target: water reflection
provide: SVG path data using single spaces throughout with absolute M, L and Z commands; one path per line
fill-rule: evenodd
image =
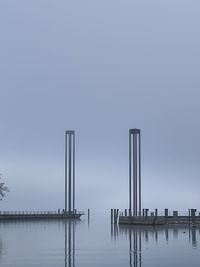
M 196 229 L 197 228 L 194 227 L 190 228 L 190 230 L 192 237 L 192 243 L 193 247 L 195 247 L 196 249 L 197 245 L 196 231 Z
M 140 267 L 142 266 L 141 255 L 141 231 L 129 231 L 129 263 L 130 267 Z
M 86 220 L 82 222 L 70 220 L 64 221 L 59 221 L 5 222 L 0 222 L 0 247 L 0 267 L 8 266 L 12 267 L 19 266 L 44 266 L 74 267 L 77 266 L 86 267 L 112 266 L 119 267 L 123 266 L 136 267 L 150 266 L 148 267 L 161 266 L 164 261 L 166 267 L 173 266 L 173 261 L 176 262 L 176 266 L 194 266 L 199 260 L 199 254 L 198 250 L 191 249 L 199 247 L 200 235 L 200 227 L 176 226 L 139 227 L 115 225 L 110 226 L 106 221 L 94 221 L 92 217 L 90 229 L 88 229 L 89 222 Z M 111 231 L 112 242 L 108 240 L 109 231 Z M 187 254 L 181 251 L 186 251 L 187 248 Z
M 159 245 L 159 242 L 165 241 L 166 245 L 167 244 L 174 241 L 172 240 L 180 238 L 180 240 L 188 241 L 192 246 L 193 248 L 197 248 L 197 235 L 200 235 L 200 227 L 178 226 L 164 226 L 166 227 L 159 226 L 155 227 L 137 226 L 123 226 L 111 225 L 111 238 L 115 240 L 120 237 L 124 237 L 128 240 L 129 256 L 129 267 L 142 267 L 142 258 L 143 248 L 150 247 L 152 246 L 152 242 Z
M 65 222 L 65 267 L 75 267 L 75 222 L 73 221 L 68 221 L 70 222 Z
M 0 239 L 0 259 L 1 257 L 1 256 L 3 252 L 3 246 L 1 238 Z
M 62 266 L 67 267 L 75 267 L 75 233 L 76 227 L 81 221 L 65 220 L 67 221 L 28 221 L 30 222 L 20 221 L 0 222 L 0 265 L 7 262 L 11 265 L 8 266 L 13 266 L 11 263 L 13 255 L 9 257 L 10 253 L 11 253 L 13 248 L 17 246 L 16 244 L 19 236 L 22 236 L 20 246 L 17 247 L 16 251 L 18 251 L 18 259 L 26 260 L 30 256 L 30 263 L 33 259 L 34 252 L 37 256 L 37 260 L 40 261 L 44 256 L 47 261 L 51 258 L 56 261 L 59 254 L 61 263 L 62 261 Z M 21 254 L 23 250 L 26 250 L 26 256 Z M 28 248 L 33 248 L 33 254 Z M 60 244 L 59 247 L 53 244 Z M 4 250 L 4 246 L 6 247 L 6 251 Z M 55 254 L 55 248 L 57 251 Z
M 88 208 L 88 216 L 87 220 L 88 224 L 88 231 L 90 228 L 90 210 Z
M 111 224 L 111 239 L 112 239 L 116 240 L 118 236 L 119 232 L 119 225 L 117 224 Z

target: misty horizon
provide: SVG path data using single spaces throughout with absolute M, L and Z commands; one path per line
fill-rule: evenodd
M 1 100 L 0 111 L 1 128 L 0 135 L 0 172 L 10 191 L 1 202 L 1 210 L 56 210 L 64 207 L 64 131 L 73 128 L 76 132 L 76 209 L 81 210 L 91 209 L 106 211 L 115 207 L 123 209 L 128 207 L 128 129 L 133 128 L 141 128 L 142 154 L 142 207 L 149 208 L 186 210 L 190 208 L 198 208 L 199 201 L 200 171 L 199 159 L 200 137 L 199 115 L 200 111 L 199 47 L 200 39 L 199 28 L 200 20 L 199 13 L 200 3 L 195 0 L 192 4 L 184 0 L 161 2 L 157 0 L 147 1 L 93 1 L 89 0 L 74 2 L 45 0 L 33 1 L 18 0 L 18 1 L 0 1 L 0 12 L 1 47 L 0 54 L 0 96 Z

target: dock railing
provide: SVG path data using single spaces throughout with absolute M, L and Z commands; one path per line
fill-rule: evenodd
M 169 209 L 161 210 L 156 209 L 154 210 L 144 209 L 144 210 L 140 216 L 139 212 L 137 215 L 138 217 L 141 216 L 143 217 L 148 216 L 156 216 L 179 217 L 184 217 L 191 216 L 191 210 L 193 209 L 184 210 L 178 211 L 180 210 L 167 210 Z M 119 212 L 119 216 L 133 216 L 133 212 L 129 212 L 129 210 L 127 209 L 123 211 L 121 211 Z M 196 209 L 195 216 L 199 217 L 200 215 L 200 211 L 197 211 Z
M 75 210 L 75 212 L 66 212 L 63 210 L 59 210 L 57 211 L 0 211 L 0 216 L 28 216 L 33 215 L 37 216 L 48 215 L 66 215 L 77 214 L 84 215 L 84 212 Z

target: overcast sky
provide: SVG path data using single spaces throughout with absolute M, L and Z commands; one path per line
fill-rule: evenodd
M 142 132 L 142 180 L 143 208 L 167 208 L 185 210 L 191 207 L 199 207 L 200 169 L 200 42 L 200 0 L 169 0 L 165 1 L 155 0 L 79 0 L 75 1 L 59 0 L 0 0 L 0 120 L 1 124 L 0 137 L 0 171 L 11 191 L 0 204 L 2 210 L 47 209 L 53 210 L 64 206 L 64 130 L 72 129 L 76 130 L 77 208 L 83 210 L 87 208 L 106 209 L 113 207 L 126 208 L 128 204 L 128 128 L 140 128 Z

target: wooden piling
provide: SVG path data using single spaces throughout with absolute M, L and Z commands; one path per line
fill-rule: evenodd
M 156 207 L 155 212 L 155 217 L 159 216 L 158 215 L 158 209 Z
M 125 216 L 127 216 L 127 209 L 125 209 Z

